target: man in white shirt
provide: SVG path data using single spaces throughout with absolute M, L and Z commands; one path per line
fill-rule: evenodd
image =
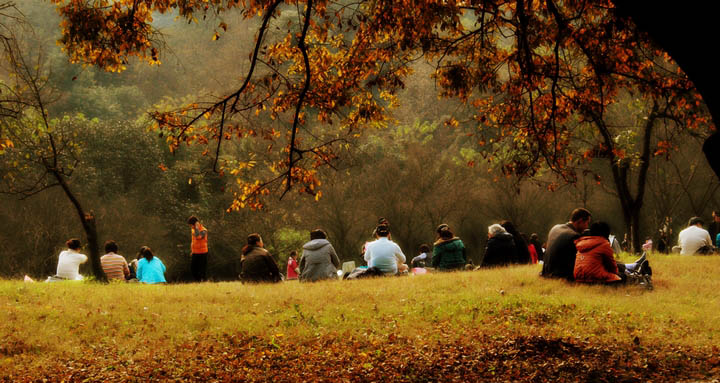
M 687 228 L 683 230 L 679 233 L 679 239 L 678 243 L 681 248 L 681 255 L 706 254 L 712 253 L 712 241 L 708 232 L 708 231 L 702 228 L 703 222 L 701 218 L 697 217 L 690 218 L 690 220 Z
M 394 242 L 388 239 L 389 229 L 387 225 L 379 225 L 375 231 L 378 236 L 377 240 L 367 244 L 364 256 L 365 261 L 368 263 L 368 267 L 376 267 L 386 274 L 398 274 L 398 264 L 402 265 L 400 271 L 406 271 L 408 266 L 404 264 L 406 258 L 399 246 Z

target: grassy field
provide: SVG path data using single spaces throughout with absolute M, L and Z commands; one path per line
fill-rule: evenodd
M 636 287 L 583 286 L 538 278 L 539 266 L 522 266 L 503 269 L 353 281 L 333 281 L 313 284 L 245 285 L 238 283 L 212 283 L 158 286 L 70 282 L 53 284 L 0 281 L 0 381 L 298 381 L 711 381 L 720 375 L 720 257 L 651 256 L 655 288 L 652 292 Z

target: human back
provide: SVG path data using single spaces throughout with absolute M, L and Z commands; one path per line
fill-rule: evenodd
M 128 264 L 125 258 L 121 255 L 117 254 L 119 248 L 115 241 L 110 240 L 105 243 L 105 250 L 106 254 L 101 257 L 101 266 L 108 280 L 125 280 L 127 276 L 129 276 L 130 272 Z
M 264 282 L 277 282 L 281 281 L 281 276 L 277 265 L 274 259 L 266 249 L 264 249 L 264 244 L 260 235 L 256 233 L 248 235 L 247 244 L 243 249 L 243 255 L 241 261 L 241 270 L 240 277 L 243 282 L 259 283 Z
M 332 245 L 327 239 L 326 233 L 319 229 L 315 229 L 310 234 L 310 241 L 303 245 L 303 250 L 302 257 L 300 261 L 300 281 L 315 281 L 319 280 L 337 278 L 337 270 L 340 266 L 340 262 L 335 250 Z
M 56 272 L 56 276 L 63 279 L 72 280 L 82 280 L 83 278 L 78 271 L 81 264 L 87 261 L 87 256 L 78 252 L 81 246 L 79 239 L 71 239 L 66 242 L 68 249 L 63 251 L 59 254 Z
M 541 275 L 545 277 L 564 278 L 568 280 L 574 280 L 574 275 L 575 261 L 577 250 L 575 246 L 575 241 L 584 230 L 588 229 L 591 219 L 591 215 L 589 211 L 579 207 L 572 212 L 570 222 L 556 225 L 551 229 L 548 235 L 548 244 L 544 256 L 544 261 Z
M 370 268 L 375 267 L 382 271 L 385 274 L 397 274 L 398 270 L 398 263 L 406 262 L 406 258 L 399 246 L 388 238 L 389 232 L 389 228 L 385 225 L 378 225 L 376 232 L 379 238 L 376 240 L 367 244 L 364 256 L 364 258 Z
M 712 251 L 713 242 L 708 231 L 702 228 L 703 222 L 699 217 L 694 217 L 689 220 L 688 227 L 679 233 L 678 242 L 681 248 L 681 255 L 706 254 Z
M 592 224 L 589 235 L 581 237 L 575 240 L 575 244 L 577 251 L 574 269 L 574 277 L 575 281 L 585 283 L 614 283 L 622 280 L 618 273 L 618 268 L 614 256 L 614 252 L 609 241 L 610 229 L 609 224 L 602 222 Z
M 458 270 L 463 268 L 467 262 L 466 249 L 461 239 L 454 236 L 448 225 L 442 224 L 437 228 L 438 238 L 434 244 L 433 253 L 433 266 L 440 270 Z
M 143 246 L 138 253 L 143 257 L 138 261 L 137 276 L 138 282 L 150 284 L 167 283 L 164 275 L 166 268 L 162 261 L 152 253 L 152 251 L 148 246 Z

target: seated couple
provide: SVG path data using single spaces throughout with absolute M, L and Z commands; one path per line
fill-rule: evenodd
M 596 222 L 591 225 L 589 233 L 576 239 L 575 244 L 577 250 L 574 268 L 574 277 L 575 281 L 583 283 L 616 284 L 623 284 L 627 282 L 629 277 L 632 278 L 643 275 L 651 275 L 651 270 L 649 264 L 644 255 L 634 263 L 626 264 L 617 263 L 614 258 L 613 251 L 609 241 L 610 227 L 606 222 Z

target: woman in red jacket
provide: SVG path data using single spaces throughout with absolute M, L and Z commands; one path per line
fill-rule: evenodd
M 607 284 L 622 283 L 623 279 L 621 277 L 608 239 L 610 234 L 610 226 L 604 222 L 595 222 L 590 228 L 590 235 L 581 237 L 575 240 L 577 251 L 574 269 L 574 275 L 575 281 L 583 283 L 594 283 Z

